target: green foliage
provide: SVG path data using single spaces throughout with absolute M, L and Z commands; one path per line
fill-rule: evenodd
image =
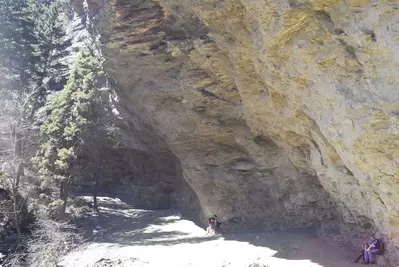
M 48 118 L 41 127 L 42 141 L 40 149 L 34 160 L 44 185 L 53 184 L 59 184 L 63 182 L 68 182 L 77 175 L 73 170 L 78 168 L 78 164 L 79 157 L 82 153 L 83 141 L 82 135 L 95 123 L 93 114 L 94 106 L 98 100 L 95 87 L 96 78 L 101 72 L 101 63 L 96 57 L 90 49 L 87 47 L 81 51 L 76 64 L 63 91 L 52 98 L 47 108 L 50 113 Z
M 53 201 L 48 204 L 49 207 L 52 208 L 57 208 L 63 205 L 63 201 L 59 199 L 57 199 Z
M 35 71 L 35 66 L 38 61 L 36 54 L 36 46 L 38 43 L 37 35 L 35 33 L 35 20 L 30 8 L 29 2 L 25 0 L 0 0 L 0 55 L 1 61 L 0 70 L 2 75 L 3 83 L 6 81 L 6 85 L 15 88 L 27 88 L 31 83 L 33 79 Z
M 55 83 L 59 83 L 68 71 L 68 65 L 60 59 L 64 58 L 67 54 L 67 49 L 71 44 L 70 39 L 66 38 L 62 17 L 65 12 L 65 5 L 60 1 L 36 1 L 32 8 L 32 11 L 36 18 L 35 25 L 35 31 L 38 41 L 36 54 L 38 58 L 38 61 L 36 67 L 36 85 L 39 89 L 36 99 L 37 105 L 42 105 L 45 103 L 46 91 L 45 87 L 43 86 L 45 81 L 49 81 L 50 85 Z
M 70 40 L 66 39 L 66 35 L 61 18 L 64 10 L 64 5 L 59 1 L 12 0 L 0 0 L 0 75 L 2 89 L 5 88 L 16 91 L 20 93 L 31 91 L 33 87 L 39 90 L 34 96 L 32 105 L 34 110 L 43 105 L 44 105 L 47 92 L 46 88 L 59 82 L 66 74 L 68 70 L 67 65 L 60 60 L 67 52 L 66 48 L 70 45 Z

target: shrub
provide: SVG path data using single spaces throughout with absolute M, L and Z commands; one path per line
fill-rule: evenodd
M 63 222 L 58 222 L 51 220 L 39 220 L 37 223 L 37 229 L 34 230 L 32 239 L 28 243 L 28 266 L 33 267 L 56 267 L 61 257 L 74 248 L 82 241 L 81 237 L 74 227 L 67 223 Z

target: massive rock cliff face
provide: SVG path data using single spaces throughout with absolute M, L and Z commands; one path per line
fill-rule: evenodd
M 87 0 L 90 16 L 99 34 L 106 69 L 115 83 L 114 88 L 118 97 L 116 105 L 126 123 L 133 129 L 130 134 L 147 146 L 144 150 L 155 163 L 166 167 L 176 182 L 170 191 L 178 205 L 199 206 L 204 215 L 217 214 L 232 228 L 243 227 L 287 228 L 332 225 L 339 227 L 341 233 L 351 237 L 375 230 L 386 239 L 391 262 L 397 262 L 399 257 L 399 89 L 399 3 L 394 0 L 202 0 L 110 0 L 106 2 Z M 157 168 L 159 175 L 164 175 L 165 168 Z

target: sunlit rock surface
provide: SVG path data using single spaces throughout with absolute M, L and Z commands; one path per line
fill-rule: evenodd
M 141 171 L 136 169 L 138 184 L 154 179 L 154 192 L 165 193 L 167 183 L 176 203 L 185 206 L 200 206 L 204 215 L 218 214 L 230 228 L 244 227 L 291 228 L 328 225 L 353 241 L 372 230 L 387 240 L 387 254 L 392 262 L 397 262 L 399 241 L 399 131 L 398 127 L 399 105 L 399 3 L 394 0 L 289 0 L 124 0 L 90 1 L 86 9 L 99 35 L 107 71 L 112 78 L 117 98 L 116 105 L 123 119 L 129 126 L 131 135 L 146 156 L 137 162 L 142 162 L 149 158 L 158 166 L 147 176 L 140 176 Z

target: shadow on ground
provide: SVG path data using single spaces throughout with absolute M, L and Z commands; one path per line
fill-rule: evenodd
M 84 225 L 86 236 L 91 238 L 90 243 L 113 245 L 121 248 L 136 247 L 134 248 L 152 246 L 152 250 L 155 246 L 169 247 L 171 255 L 175 253 L 179 254 L 181 248 L 194 255 L 204 253 L 209 257 L 215 257 L 216 261 L 211 261 L 210 267 L 229 266 L 229 260 L 234 267 L 236 262 L 244 257 L 248 257 L 248 261 L 271 267 L 287 267 L 291 266 L 302 267 L 349 267 L 360 266 L 352 262 L 358 256 L 353 250 L 333 242 L 329 242 L 319 238 L 314 230 L 302 230 L 267 233 L 262 232 L 256 233 L 251 232 L 232 234 L 227 234 L 222 237 L 207 237 L 204 230 L 188 220 L 181 219 L 177 212 L 173 210 L 143 210 L 135 209 L 119 200 L 104 197 L 100 199 L 101 212 L 92 216 L 87 217 Z M 92 232 L 98 225 L 102 230 L 94 236 Z M 193 266 L 200 266 L 195 261 Z
M 311 266 L 336 267 L 351 267 L 362 265 L 359 263 L 355 265 L 354 261 L 358 256 L 359 251 L 354 251 L 351 247 L 331 241 L 324 240 L 319 237 L 314 229 L 303 229 L 297 230 L 268 233 L 250 233 L 243 235 L 228 234 L 223 237 L 227 240 L 232 240 L 242 242 L 247 242 L 252 245 L 259 247 L 266 247 L 276 251 L 277 251 L 272 257 L 291 261 L 309 261 L 317 265 L 310 265 Z M 295 264 L 290 264 L 286 266 L 295 266 Z
M 94 213 L 79 220 L 79 225 L 84 231 L 84 237 L 98 243 L 113 243 L 121 245 L 138 245 L 143 246 L 158 245 L 162 245 L 166 246 L 183 243 L 196 243 L 211 240 L 217 238 L 204 236 L 195 236 L 190 232 L 179 231 L 179 225 L 168 229 L 168 225 L 173 225 L 183 221 L 175 210 L 150 210 L 134 209 L 129 205 L 117 199 L 113 199 L 109 197 L 99 197 L 100 209 L 100 213 Z M 194 223 L 189 221 L 184 221 L 184 226 L 196 227 Z M 93 231 L 96 227 L 100 228 L 99 232 L 93 236 Z

